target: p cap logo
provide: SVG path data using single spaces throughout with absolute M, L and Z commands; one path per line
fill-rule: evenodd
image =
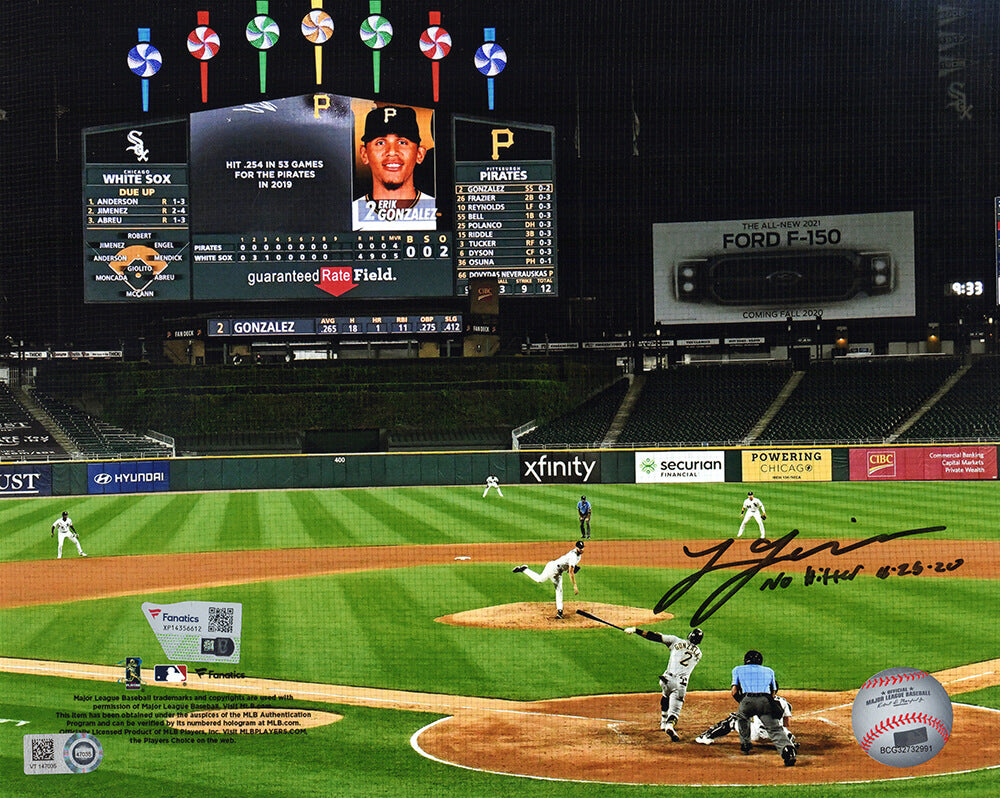
M 507 128 L 491 130 L 492 142 L 492 151 L 491 160 L 499 160 L 500 154 L 500 149 L 512 148 L 514 141 L 514 135 L 512 131 Z
M 330 109 L 330 95 L 326 94 L 313 94 L 313 106 L 314 118 L 319 119 L 321 111 L 326 111 Z

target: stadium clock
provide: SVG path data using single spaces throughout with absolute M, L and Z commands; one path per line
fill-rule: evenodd
M 967 297 L 975 297 L 984 295 L 984 283 L 980 280 L 969 280 L 967 281 L 954 281 L 947 284 L 945 288 L 945 292 L 947 296 Z

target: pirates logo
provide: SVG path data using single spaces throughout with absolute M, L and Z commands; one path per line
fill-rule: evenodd
M 142 292 L 155 280 L 157 275 L 167 268 L 167 263 L 161 259 L 159 253 L 147 246 L 141 245 L 133 245 L 120 250 L 109 263 L 109 267 L 125 281 L 133 292 Z

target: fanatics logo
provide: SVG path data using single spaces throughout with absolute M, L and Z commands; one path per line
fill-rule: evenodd
M 156 618 L 162 613 L 162 609 L 150 609 L 149 612 L 151 616 L 155 619 Z

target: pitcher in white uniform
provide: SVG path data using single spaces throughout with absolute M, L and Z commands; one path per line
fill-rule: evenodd
M 548 562 L 540 573 L 533 571 L 526 565 L 520 565 L 513 569 L 513 573 L 522 573 L 538 583 L 550 581 L 555 585 L 555 594 L 557 613 L 557 618 L 563 619 L 563 575 L 568 573 L 573 586 L 574 594 L 579 593 L 576 577 L 584 547 L 584 541 L 580 540 L 575 543 L 574 548 L 558 559 Z

